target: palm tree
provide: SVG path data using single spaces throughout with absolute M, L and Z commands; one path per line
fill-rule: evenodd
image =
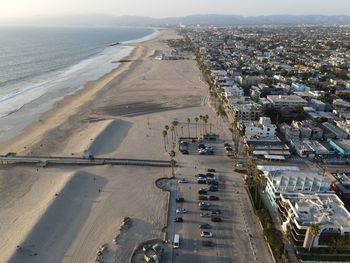
M 216 111 L 217 121 L 217 130 L 219 125 L 219 120 L 220 112 L 218 111 Z
M 164 145 L 165 151 L 167 151 L 166 145 L 167 131 L 165 130 L 163 130 L 162 135 L 163 133 Z
M 249 150 L 249 146 L 246 144 L 244 144 L 242 148 L 242 153 L 244 157 L 247 157 L 247 154 Z
M 204 132 L 206 135 L 207 131 L 207 126 L 208 120 L 206 116 L 204 116 L 203 120 L 204 122 L 204 126 L 205 124 L 204 128 Z
M 172 141 L 174 141 L 174 134 L 175 128 L 172 124 L 170 128 L 172 135 Z
M 169 127 L 170 129 L 169 125 L 165 125 L 165 129 L 168 133 Z
M 197 128 L 197 124 L 199 120 L 199 118 L 197 117 L 195 117 L 196 127 L 196 137 L 198 137 Z
M 200 136 L 202 133 L 202 124 L 203 116 L 201 115 L 199 116 L 200 124 L 199 122 L 200 130 Z
M 176 160 L 174 159 L 176 155 L 176 152 L 173 150 L 172 149 L 169 153 L 169 155 L 171 158 L 170 162 L 172 170 L 172 177 L 175 177 L 174 168 L 176 165 Z
M 172 170 L 172 176 L 174 179 L 175 175 L 174 169 L 177 163 L 176 160 L 172 159 L 171 158 L 170 162 Z
M 172 126 L 174 127 L 175 131 L 175 140 L 177 136 L 178 135 L 177 130 L 178 121 L 174 120 L 173 122 L 172 120 Z
M 187 118 L 188 130 L 188 137 L 190 137 L 190 122 L 191 122 L 190 118 Z
M 312 237 L 312 241 L 311 241 L 308 249 L 309 253 L 314 245 L 315 238 L 319 233 L 320 229 L 318 225 L 317 225 L 314 224 L 310 226 L 308 230 L 309 233 Z

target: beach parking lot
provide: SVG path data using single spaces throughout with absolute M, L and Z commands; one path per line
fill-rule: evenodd
M 202 262 L 272 262 L 264 240 L 251 209 L 248 197 L 243 187 L 243 182 L 242 175 L 233 172 L 232 165 L 230 159 L 225 156 L 225 151 L 223 145 L 223 139 L 218 142 L 209 142 L 213 147 L 215 155 L 199 155 L 196 149 L 199 143 L 190 143 L 190 154 L 179 157 L 180 161 L 192 167 L 178 169 L 177 177 L 186 179 L 186 183 L 178 183 L 176 196 L 180 196 L 184 198 L 185 202 L 177 203 L 177 207 L 186 209 L 187 213 L 180 215 L 183 219 L 183 223 L 175 223 L 174 228 L 174 233 L 180 234 L 180 248 L 173 251 L 174 262 L 191 262 L 195 261 Z M 204 201 L 199 199 L 198 189 L 209 186 L 206 184 L 198 184 L 195 175 L 202 174 L 206 174 L 208 168 L 216 169 L 213 173 L 218 179 L 219 183 L 217 192 L 208 191 L 208 194 L 200 196 L 217 196 L 220 200 L 203 200 L 210 203 L 210 210 L 220 210 L 220 214 L 202 217 L 200 214 L 207 210 L 200 210 L 199 203 Z M 209 231 L 213 234 L 213 238 L 207 238 L 201 237 L 201 231 Z M 212 217 L 220 217 L 223 222 L 212 222 Z M 210 224 L 209 229 L 200 229 L 200 224 Z

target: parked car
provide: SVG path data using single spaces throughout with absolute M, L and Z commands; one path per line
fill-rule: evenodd
M 184 208 L 178 208 L 177 210 L 176 208 L 176 213 L 179 214 L 187 213 L 187 210 Z
M 189 144 L 189 142 L 185 141 L 180 141 L 180 144 L 183 145 L 188 146 Z
M 208 206 L 212 205 L 208 202 L 202 201 L 203 202 L 199 202 L 198 206 L 199 204 L 199 207 L 204 206 Z
M 211 220 L 213 222 L 222 222 L 222 219 L 219 217 L 212 217 Z
M 218 196 L 214 196 L 212 195 L 207 198 L 210 200 L 219 200 L 219 197 Z
M 210 207 L 209 206 L 200 206 L 200 210 L 203 210 L 201 211 L 206 210 L 206 211 L 210 210 Z
M 225 142 L 224 145 L 224 147 L 231 146 L 229 143 Z
M 218 187 L 215 185 L 210 185 L 208 190 L 214 192 L 218 191 Z
M 208 172 L 207 174 L 206 172 L 206 177 L 209 177 L 212 178 L 216 176 L 212 173 Z
M 183 218 L 181 217 L 176 217 L 175 220 L 175 222 L 183 222 Z
M 215 245 L 212 241 L 206 240 L 202 240 L 202 246 L 207 247 L 213 247 Z
M 215 210 L 211 210 L 212 215 L 216 215 L 221 214 L 221 210 L 219 209 L 213 209 Z
M 189 154 L 189 151 L 184 149 L 185 150 L 181 150 L 181 153 L 186 155 Z
M 218 179 L 217 181 L 215 177 L 215 179 L 213 178 L 207 178 L 206 181 L 207 184 L 210 185 L 218 185 L 219 184 Z
M 198 173 L 200 174 L 196 174 L 195 177 L 206 178 L 206 175 L 204 174 Z
M 207 171 L 213 173 L 211 172 L 216 172 L 216 170 L 212 168 L 208 168 Z
M 201 143 L 198 145 L 198 150 L 203 149 L 205 149 L 206 148 L 205 144 Z
M 198 190 L 198 194 L 207 194 L 208 191 L 203 189 L 199 189 L 201 190 Z
M 183 197 L 177 197 L 176 200 L 176 202 L 184 202 L 185 201 Z
M 208 200 L 208 197 L 203 195 L 199 195 L 198 198 L 198 200 Z
M 202 231 L 201 233 L 201 237 L 208 238 L 212 238 L 213 236 L 212 232 L 206 231 Z
M 198 184 L 206 184 L 206 179 L 204 178 L 199 178 L 197 181 Z
M 178 183 L 187 183 L 187 180 L 183 178 L 181 179 L 180 180 L 179 178 Z
M 203 223 L 205 224 L 200 224 L 199 227 L 201 229 L 210 229 L 211 227 L 211 225 L 207 223 Z
M 211 215 L 212 214 L 208 211 L 204 211 L 206 212 L 201 212 L 200 215 L 202 217 L 210 217 Z

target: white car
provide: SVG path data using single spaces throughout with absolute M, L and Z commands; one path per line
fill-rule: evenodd
M 199 202 L 199 204 L 200 208 L 202 206 L 208 206 L 212 205 L 208 202 L 206 202 L 202 201 L 204 202 Z
M 179 208 L 177 209 L 176 210 L 176 214 L 180 214 L 187 213 L 187 210 L 183 208 Z
M 179 179 L 178 182 L 179 183 L 187 183 L 186 179 L 182 178 L 183 179 Z
M 208 238 L 212 238 L 213 236 L 212 232 L 204 231 L 201 232 L 201 237 Z

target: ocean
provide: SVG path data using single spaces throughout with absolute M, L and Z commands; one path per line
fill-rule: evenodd
M 116 62 L 128 55 L 134 47 L 123 45 L 111 45 L 115 43 L 130 42 L 151 37 L 156 32 L 152 29 L 144 28 L 46 28 L 14 27 L 0 27 L 0 141 L 7 139 L 22 129 L 41 114 L 46 111 L 65 96 L 83 87 L 86 82 L 99 78 L 118 66 Z

